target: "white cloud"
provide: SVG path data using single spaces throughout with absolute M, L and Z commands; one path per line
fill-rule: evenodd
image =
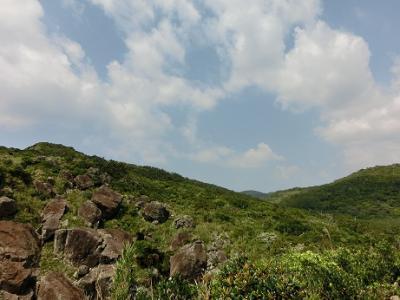
M 89 0 L 92 4 L 100 6 L 115 22 L 124 35 L 124 40 L 128 50 L 123 61 L 109 63 L 107 82 L 99 79 L 80 45 L 62 36 L 49 36 L 41 20 L 44 12 L 38 0 L 3 0 L 0 14 L 0 128 L 22 128 L 39 124 L 56 124 L 78 135 L 80 139 L 101 145 L 101 138 L 116 140 L 120 149 L 109 150 L 120 153 L 133 153 L 147 161 L 165 161 L 168 155 L 176 155 L 176 151 L 167 136 L 172 132 L 181 133 L 188 141 L 190 150 L 201 149 L 190 158 L 204 162 L 216 162 L 234 167 L 258 167 L 271 160 L 279 160 L 280 156 L 276 154 L 264 143 L 241 153 L 222 145 L 205 147 L 213 141 L 200 142 L 196 132 L 196 121 L 191 120 L 182 128 L 175 127 L 173 117 L 164 109 L 173 106 L 184 106 L 192 117 L 202 111 L 212 109 L 223 98 L 246 87 L 253 86 L 277 95 L 277 101 L 283 106 L 297 111 L 313 107 L 320 109 L 323 126 L 315 130 L 320 136 L 342 148 L 349 165 L 356 166 L 400 160 L 399 118 L 400 62 L 393 65 L 393 81 L 390 89 L 384 89 L 374 79 L 369 64 L 371 54 L 367 43 L 363 38 L 351 33 L 335 29 L 318 19 L 321 9 L 320 1 L 316 0 L 206 0 L 202 2 L 187 0 Z M 227 80 L 218 88 L 190 80 L 183 75 L 187 64 L 187 51 L 193 37 L 201 36 L 206 44 L 217 49 L 223 63 L 220 67 L 229 70 Z M 83 8 L 74 0 L 63 0 L 63 4 L 78 10 Z M 293 31 L 294 46 L 288 50 L 285 42 Z M 201 7 L 206 7 L 211 13 L 205 13 Z M 85 131 L 74 131 L 85 127 Z
M 271 162 L 269 161 L 283 160 L 283 157 L 273 152 L 269 146 L 264 143 L 260 143 L 254 148 L 252 148 L 242 153 L 239 153 L 227 147 L 220 146 L 216 146 L 208 148 L 205 148 L 192 155 L 191 154 L 191 159 L 198 162 L 218 164 L 226 167 L 243 168 L 260 168 L 265 167 L 266 163 Z

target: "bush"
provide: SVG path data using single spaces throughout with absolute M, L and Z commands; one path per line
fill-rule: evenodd
M 391 247 L 386 243 L 379 243 L 375 248 L 354 250 L 340 249 L 317 253 L 309 251 L 305 252 L 291 252 L 274 259 L 266 260 L 256 263 L 252 262 L 242 257 L 238 258 L 227 264 L 211 283 L 211 291 L 212 299 L 323 299 L 359 299 L 370 298 L 375 299 L 384 298 L 399 292 L 398 288 L 394 284 L 399 274 L 398 256 L 395 249 Z

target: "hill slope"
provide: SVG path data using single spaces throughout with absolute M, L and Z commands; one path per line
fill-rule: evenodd
M 251 295 L 253 300 L 265 297 L 273 299 L 282 297 L 297 298 L 349 298 L 356 295 L 363 298 L 380 293 L 386 297 L 393 292 L 391 286 L 398 273 L 395 256 L 396 235 L 400 230 L 400 220 L 393 213 L 391 218 L 377 218 L 373 222 L 344 215 L 328 215 L 291 207 L 297 205 L 301 199 L 320 199 L 326 191 L 338 199 L 346 199 L 346 193 L 360 202 L 374 191 L 388 203 L 394 199 L 397 183 L 387 171 L 375 171 L 379 176 L 373 177 L 356 174 L 325 187 L 292 190 L 268 195 L 269 201 L 263 201 L 213 185 L 207 184 L 156 168 L 123 163 L 83 154 L 69 147 L 47 143 L 38 143 L 24 150 L 0 147 L 0 195 L 16 200 L 16 214 L 1 218 L 32 225 L 43 237 L 46 211 L 51 203 L 66 203 L 68 210 L 60 214 L 59 234 L 88 235 L 94 240 L 103 239 L 104 244 L 111 236 L 100 238 L 107 232 L 114 232 L 114 237 L 125 234 L 135 237 L 134 242 L 126 247 L 118 261 L 101 258 L 103 264 L 115 266 L 116 272 L 113 282 L 107 289 L 114 299 L 127 299 L 135 293 L 145 299 L 157 298 L 162 299 L 242 299 Z M 41 281 L 54 271 L 63 273 L 73 282 L 78 266 L 71 263 L 71 257 L 67 256 L 62 260 L 52 241 L 43 238 L 39 265 Z M 196 268 L 191 255 L 202 254 L 202 244 L 207 253 L 199 258 L 208 261 L 200 272 L 211 271 L 199 285 L 179 277 L 168 280 L 176 259 L 186 257 L 180 251 L 192 251 L 187 268 Z M 89 202 L 101 201 L 102 197 L 114 199 L 119 205 L 115 213 L 102 219 L 89 230 L 79 211 Z M 188 236 L 188 245 L 175 249 L 174 242 Z M 368 255 L 372 257 L 364 266 L 358 262 Z M 162 215 L 162 219 L 154 219 L 154 213 Z M 361 187 L 366 181 L 371 188 Z M 177 228 L 177 219 L 184 228 Z M 330 291 L 325 285 L 331 282 Z M 78 241 L 77 249 L 83 249 Z M 215 273 L 220 267 L 223 271 Z M 0 259 L 2 246 L 0 241 Z M 229 261 L 224 265 L 225 257 Z M 66 242 L 70 246 L 74 243 Z
M 293 207 L 327 213 L 346 214 L 361 217 L 398 217 L 400 214 L 400 164 L 396 164 L 389 166 L 380 166 L 361 170 L 346 177 L 329 184 L 302 189 L 297 189 L 275 193 L 265 199 L 277 201 L 287 207 Z

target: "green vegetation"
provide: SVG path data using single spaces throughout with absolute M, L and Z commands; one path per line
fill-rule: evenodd
M 351 215 L 364 218 L 377 217 L 396 217 L 400 216 L 400 165 L 396 165 L 376 167 L 362 170 L 346 177 L 329 184 L 310 188 L 285 191 L 271 195 L 271 198 L 285 206 L 311 210 L 319 212 Z
M 0 147 L 0 195 L 9 195 L 16 200 L 18 209 L 15 220 L 40 227 L 40 214 L 46 203 L 52 196 L 39 194 L 34 187 L 34 181 L 51 181 L 57 194 L 65 194 L 70 207 L 62 221 L 63 227 L 84 226 L 77 216 L 78 207 L 91 197 L 93 191 L 107 176 L 110 187 L 123 195 L 122 206 L 118 216 L 99 225 L 105 228 L 121 228 L 135 235 L 139 234 L 151 237 L 147 240 L 137 241 L 127 247 L 117 265 L 117 273 L 113 286 L 113 299 L 129 299 L 129 294 L 136 293 L 136 299 L 281 299 L 286 298 L 311 299 L 371 299 L 384 298 L 399 292 L 397 286 L 399 272 L 400 192 L 400 165 L 367 169 L 324 186 L 290 190 L 268 194 L 264 200 L 193 180 L 155 168 L 105 160 L 96 156 L 87 156 L 68 147 L 46 143 L 40 143 L 23 150 Z M 230 259 L 221 271 L 206 275 L 201 282 L 191 283 L 179 278 L 169 278 L 170 241 L 178 231 L 172 226 L 173 218 L 162 224 L 153 224 L 145 221 L 140 215 L 134 200 L 141 195 L 146 195 L 165 204 L 174 216 L 190 215 L 198 226 L 191 230 L 194 239 L 202 239 L 207 246 L 212 244 L 218 236 L 223 236 L 223 250 Z M 58 261 L 46 244 L 42 255 L 41 272 L 45 273 L 51 270 L 63 271 L 70 277 L 73 270 Z M 76 176 L 91 172 L 96 187 L 83 191 L 69 189 L 67 174 Z

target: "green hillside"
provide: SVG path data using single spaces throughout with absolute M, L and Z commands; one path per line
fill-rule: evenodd
M 115 217 L 100 223 L 99 228 L 120 228 L 135 236 L 145 236 L 150 238 L 135 242 L 126 248 L 123 257 L 117 262 L 117 274 L 113 284 L 113 299 L 127 299 L 130 288 L 134 286 L 137 291 L 137 299 L 282 299 L 286 298 L 331 299 L 349 299 L 382 296 L 386 297 L 398 291 L 395 283 L 399 273 L 397 252 L 400 223 L 396 210 L 400 204 L 400 166 L 382 167 L 364 170 L 325 186 L 293 190 L 271 194 L 266 202 L 213 185 L 207 184 L 156 168 L 123 163 L 76 152 L 73 148 L 46 143 L 40 143 L 23 150 L 0 147 L 0 196 L 12 197 L 16 202 L 18 211 L 11 219 L 17 222 L 32 224 L 38 230 L 41 226 L 41 212 L 52 196 L 37 192 L 34 183 L 39 181 L 52 183 L 55 194 L 65 196 L 70 210 L 63 216 L 62 223 L 65 229 L 85 226 L 77 214 L 78 210 L 107 179 L 108 186 L 122 195 L 121 208 Z M 197 284 L 178 278 L 168 279 L 169 257 L 173 254 L 169 245 L 178 232 L 190 232 L 193 240 L 202 240 L 208 249 L 218 246 L 226 255 L 228 260 L 213 272 L 207 273 Z M 163 224 L 148 222 L 142 217 L 138 203 L 142 196 L 164 203 L 172 216 Z M 52 250 L 52 244 L 44 244 L 39 271 L 43 275 L 51 271 L 61 271 L 71 278 L 74 269 L 58 260 Z M 95 184 L 86 189 L 71 188 L 65 174 L 73 177 L 89 173 Z M 193 228 L 183 230 L 174 228 L 174 218 L 183 215 L 190 216 L 197 225 Z M 353 217 L 354 215 L 375 216 L 374 222 Z M 161 262 L 153 263 L 154 254 L 163 258 Z M 365 264 L 360 264 L 366 256 L 370 257 Z M 338 216 L 324 213 L 339 212 Z
M 374 217 L 398 217 L 400 214 L 400 165 L 396 164 L 389 166 L 380 166 L 361 170 L 346 177 L 325 185 L 303 189 L 291 190 L 276 193 L 265 199 L 273 199 L 285 206 L 290 207 L 295 207 L 325 213 L 345 214 L 354 216 L 367 218 Z

